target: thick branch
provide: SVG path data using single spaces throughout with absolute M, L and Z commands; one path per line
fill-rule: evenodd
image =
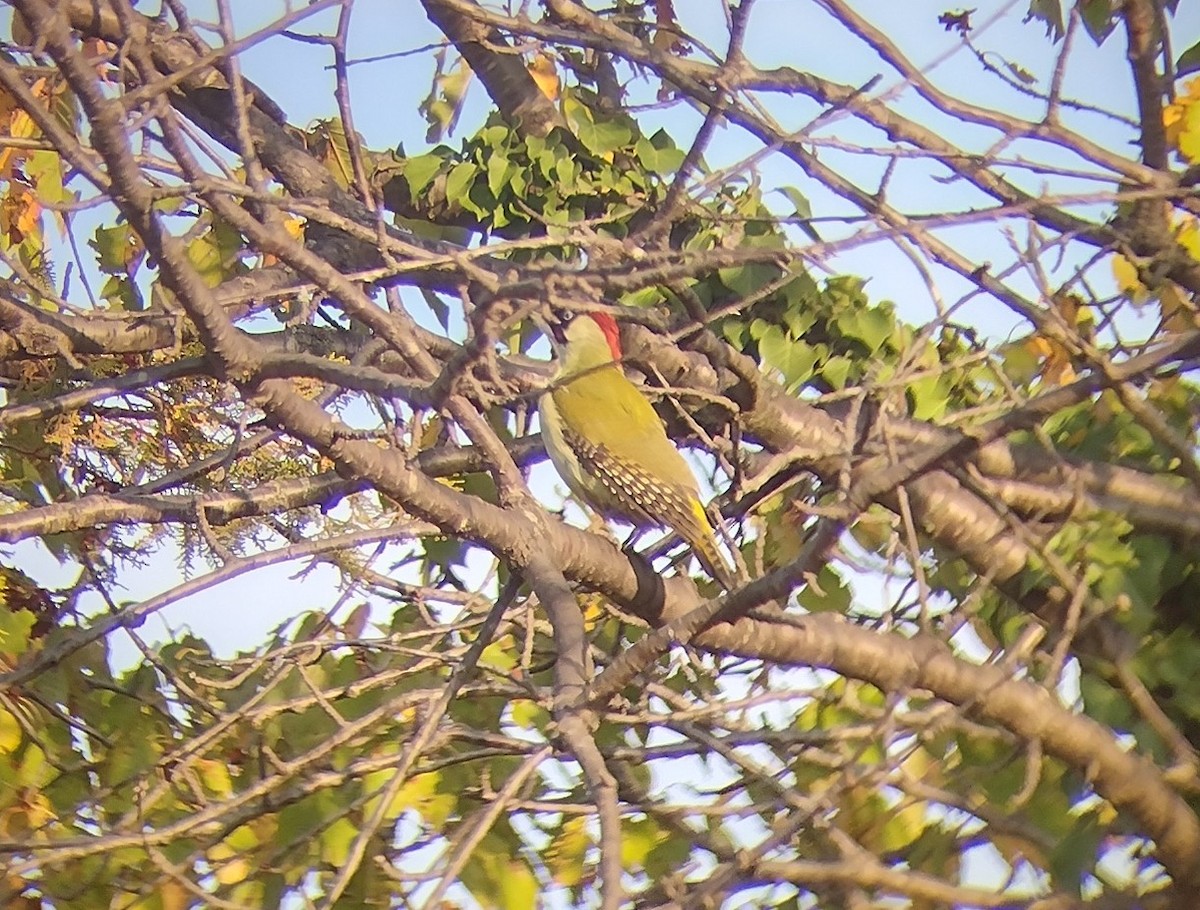
M 556 126 L 564 125 L 556 105 L 541 92 L 525 67 L 520 54 L 512 50 L 502 35 L 471 17 L 465 16 L 441 0 L 422 0 L 430 20 L 451 40 L 485 86 L 506 120 L 532 135 L 545 136 Z

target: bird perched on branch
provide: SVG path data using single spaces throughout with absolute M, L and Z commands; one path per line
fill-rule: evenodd
M 637 527 L 670 527 L 690 545 L 709 574 L 728 590 L 735 586 L 735 577 L 718 546 L 716 534 L 701 502 L 698 484 L 688 464 L 665 433 L 664 425 L 641 390 L 626 377 L 620 365 L 621 352 L 618 325 L 610 315 L 598 312 L 579 315 L 554 331 L 561 344 L 558 370 L 550 387 L 540 400 L 539 411 L 542 436 L 553 465 L 574 494 L 603 517 L 623 520 Z

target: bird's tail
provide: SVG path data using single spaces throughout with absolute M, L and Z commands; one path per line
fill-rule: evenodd
M 726 557 L 717 544 L 717 535 L 701 503 L 697 501 L 692 504 L 693 521 L 688 528 L 679 529 L 708 574 L 728 592 L 740 585 L 737 576 Z

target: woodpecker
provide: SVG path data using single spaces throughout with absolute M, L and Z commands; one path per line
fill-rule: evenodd
M 735 586 L 735 578 L 717 544 L 716 535 L 700 499 L 699 487 L 690 467 L 668 437 L 663 424 L 640 389 L 626 377 L 619 363 L 621 355 L 618 325 L 608 313 L 589 313 L 572 318 L 563 331 L 559 366 L 553 382 L 538 404 L 541 432 L 550 460 L 573 493 L 601 516 L 623 520 L 637 527 L 670 527 L 687 542 L 710 575 L 728 590 Z

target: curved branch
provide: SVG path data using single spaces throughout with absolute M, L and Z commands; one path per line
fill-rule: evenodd
M 1002 666 L 971 664 L 953 655 L 942 642 L 932 638 L 910 639 L 857 627 L 833 615 L 812 615 L 792 620 L 786 625 L 745 618 L 704 631 L 696 643 L 722 652 L 764 660 L 821 667 L 868 682 L 890 693 L 921 688 L 948 702 L 968 709 L 969 715 L 995 723 L 1028 740 L 1041 742 L 1046 751 L 1088 776 L 1098 793 L 1118 808 L 1130 813 L 1157 844 L 1159 860 L 1167 867 L 1182 894 L 1200 887 L 1200 822 L 1185 801 L 1165 781 L 1154 763 L 1124 748 L 1104 726 L 1063 706 L 1043 687 L 1012 677 Z

